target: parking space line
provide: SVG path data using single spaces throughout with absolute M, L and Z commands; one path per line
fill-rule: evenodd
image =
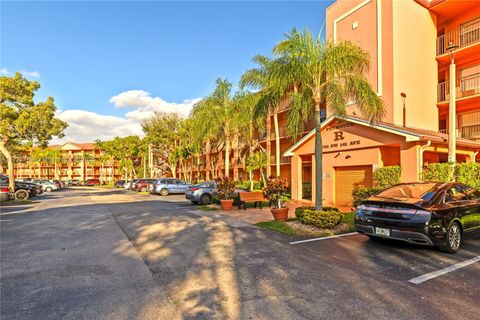
M 293 245 L 298 244 L 309 242 L 317 241 L 326 240 L 334 238 L 344 237 L 358 234 L 360 233 L 356 232 L 351 232 L 353 233 L 349 233 L 337 235 L 325 237 L 308 239 L 307 240 L 303 240 L 291 242 L 289 244 Z
M 464 261 L 436 271 L 428 273 L 424 275 L 408 280 L 408 282 L 415 284 L 419 284 L 431 279 L 438 277 L 445 274 L 470 265 L 476 262 L 480 262 L 480 256 L 478 256 L 471 259 Z

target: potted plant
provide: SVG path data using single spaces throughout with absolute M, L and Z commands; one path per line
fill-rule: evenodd
M 232 210 L 234 200 L 232 198 L 233 193 L 234 195 L 235 189 L 235 182 L 234 180 L 229 178 L 230 177 L 225 177 L 221 178 L 217 178 L 216 180 L 218 196 L 219 196 L 222 210 Z
M 286 221 L 288 217 L 288 207 L 283 206 L 283 201 L 285 194 L 288 189 L 288 182 L 286 178 L 274 177 L 269 177 L 263 190 L 264 196 L 269 200 L 272 205 L 271 211 L 274 218 L 273 220 Z

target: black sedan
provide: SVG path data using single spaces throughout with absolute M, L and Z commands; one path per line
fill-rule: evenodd
M 372 238 L 390 238 L 417 244 L 435 246 L 439 247 L 445 251 L 452 253 L 457 252 L 465 236 L 480 236 L 480 192 L 462 183 L 407 183 L 397 185 L 387 189 L 367 199 L 359 206 L 355 215 L 355 223 L 356 231 L 367 235 Z

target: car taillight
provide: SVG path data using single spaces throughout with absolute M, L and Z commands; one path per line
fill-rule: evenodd
M 0 190 L 0 192 L 9 192 L 9 188 L 5 187 L 1 187 Z
M 195 192 L 196 191 L 200 189 L 201 188 L 196 187 L 192 187 L 191 190 Z

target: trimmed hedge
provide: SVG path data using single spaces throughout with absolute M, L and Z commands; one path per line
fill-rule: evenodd
M 387 166 L 385 167 L 377 168 L 374 173 L 376 182 L 379 187 L 386 188 L 390 187 L 399 183 L 400 183 L 401 179 L 401 171 L 402 171 L 400 166 Z
M 337 208 L 325 207 L 321 210 L 317 210 L 313 207 L 307 206 L 302 207 L 295 208 L 295 214 L 299 222 L 306 224 L 313 225 L 320 228 L 325 228 L 330 229 L 335 227 L 342 222 L 343 215 Z
M 353 203 L 352 203 L 354 207 L 358 206 L 362 201 L 376 194 L 385 189 L 386 188 L 380 187 L 367 188 L 365 187 L 358 187 L 360 188 L 355 188 L 352 193 Z
M 470 163 L 457 163 L 454 168 L 451 163 L 434 163 L 426 165 L 422 172 L 421 179 L 422 181 L 445 182 L 455 181 L 463 183 L 477 189 L 480 189 L 480 163 L 468 162 Z

